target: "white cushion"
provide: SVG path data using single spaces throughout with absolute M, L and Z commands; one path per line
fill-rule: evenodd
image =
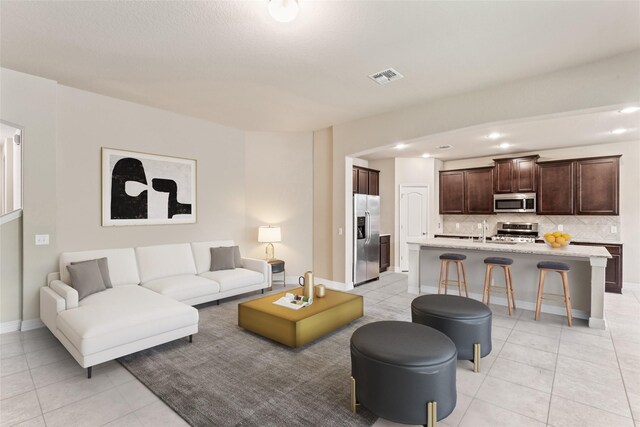
M 223 292 L 244 287 L 259 284 L 265 282 L 264 274 L 242 268 L 236 268 L 227 270 L 209 271 L 202 273 L 200 276 L 216 281 L 220 284 L 220 291 Z
M 109 272 L 111 280 L 113 286 L 136 285 L 140 283 L 135 253 L 133 248 L 126 248 L 122 249 L 110 249 L 75 252 L 65 252 L 60 255 L 59 265 L 61 280 L 67 284 L 71 283 L 70 276 L 66 266 L 73 262 L 95 259 L 106 257 L 108 261 Z
M 178 301 L 183 301 L 204 296 L 216 294 L 220 292 L 220 285 L 214 281 L 200 276 L 192 275 L 185 275 L 181 276 L 174 276 L 152 280 L 143 284 L 142 286 L 155 292 L 172 298 Z
M 210 270 L 211 262 L 211 253 L 210 248 L 215 247 L 224 247 L 235 246 L 234 240 L 221 240 L 217 241 L 195 242 L 191 243 L 192 250 L 196 266 L 197 275 Z
M 198 320 L 198 311 L 194 308 L 136 285 L 115 287 L 89 296 L 80 301 L 79 307 L 61 312 L 56 321 L 58 330 L 84 355 L 88 355 L 163 333 L 196 324 Z
M 196 270 L 190 243 L 183 244 L 160 245 L 135 248 L 141 282 L 145 283 L 155 279 L 173 276 L 196 274 Z

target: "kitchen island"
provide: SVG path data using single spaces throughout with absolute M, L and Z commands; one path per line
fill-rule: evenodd
M 408 241 L 409 262 L 408 293 L 436 293 L 440 269 L 439 255 L 449 252 L 461 253 L 467 256 L 465 263 L 469 296 L 475 299 L 482 300 L 485 271 L 484 258 L 494 256 L 507 257 L 515 260 L 511 267 L 513 275 L 513 285 L 516 297 L 516 307 L 535 311 L 538 279 L 537 263 L 541 261 L 561 261 L 570 265 L 569 278 L 573 317 L 587 319 L 591 328 L 606 329 L 604 314 L 605 271 L 607 259 L 612 257 L 604 247 L 570 245 L 564 248 L 553 249 L 542 243 L 526 243 L 510 244 L 442 238 Z M 545 279 L 545 292 L 561 293 L 560 275 L 548 273 Z M 565 306 L 543 301 L 542 312 L 564 315 Z M 492 291 L 491 303 L 506 305 L 506 296 Z M 494 285 L 504 286 L 503 275 L 498 271 L 494 271 L 493 279 Z M 450 269 L 449 280 L 456 277 L 455 268 Z M 457 291 L 456 286 L 450 287 L 448 292 Z

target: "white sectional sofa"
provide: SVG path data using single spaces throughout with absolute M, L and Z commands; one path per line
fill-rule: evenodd
M 234 241 L 210 241 L 180 244 L 62 253 L 59 260 L 59 275 L 50 275 L 49 285 L 41 288 L 40 297 L 41 319 L 82 367 L 86 367 L 90 378 L 92 366 L 119 357 L 180 338 L 194 335 L 198 330 L 198 311 L 191 306 L 269 287 L 269 265 L 263 260 L 242 258 L 242 267 L 230 270 L 208 271 L 211 263 L 210 247 L 234 246 Z M 70 286 L 70 277 L 66 267 L 72 262 L 88 260 L 107 257 L 109 273 L 113 288 L 90 295 L 79 301 L 77 291 Z

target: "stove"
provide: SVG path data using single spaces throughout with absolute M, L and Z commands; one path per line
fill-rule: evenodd
M 535 243 L 535 241 L 538 236 L 538 223 L 528 223 L 506 222 L 497 222 L 497 234 L 491 238 L 491 241 L 497 243 L 509 243 L 513 244 L 518 243 Z

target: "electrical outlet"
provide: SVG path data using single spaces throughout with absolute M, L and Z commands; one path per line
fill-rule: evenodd
M 338 235 L 342 235 L 343 233 L 343 228 L 341 227 L 339 228 L 338 229 Z
M 455 223 L 455 228 L 458 229 L 460 228 L 460 224 L 459 223 Z
M 617 226 L 613 225 L 612 227 L 611 225 L 611 232 L 612 234 L 616 234 L 617 232 Z
M 477 223 L 477 227 L 478 229 L 482 229 L 482 223 Z
M 559 232 L 560 231 L 563 231 L 563 225 L 561 224 L 559 224 L 557 228 Z
M 35 235 L 35 245 L 49 245 L 49 235 L 47 234 L 43 234 L 45 235 Z

